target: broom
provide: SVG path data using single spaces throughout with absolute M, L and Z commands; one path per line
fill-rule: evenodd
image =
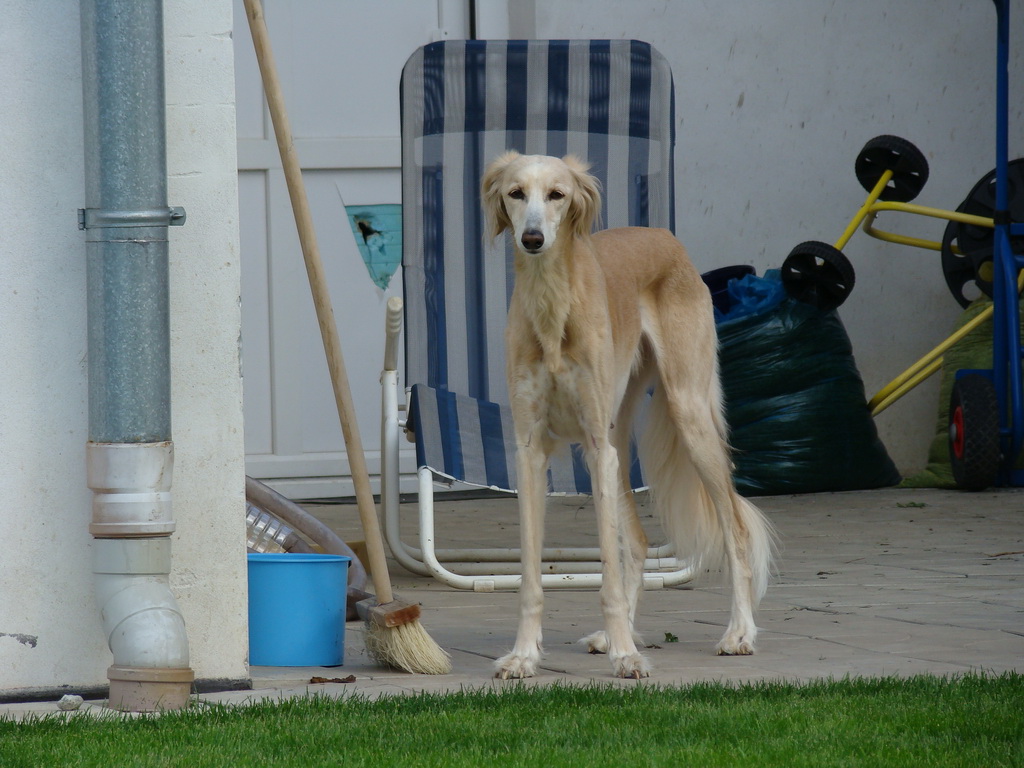
M 366 542 L 368 564 L 376 596 L 376 605 L 370 600 L 359 605 L 366 620 L 366 647 L 372 658 L 382 665 L 422 674 L 445 674 L 451 670 L 450 657 L 427 633 L 419 622 L 420 606 L 396 600 L 392 591 L 378 518 L 371 490 L 337 329 L 305 190 L 289 124 L 260 0 L 245 0 L 245 7 L 281 158 L 330 373 L 356 494 L 357 504 Z

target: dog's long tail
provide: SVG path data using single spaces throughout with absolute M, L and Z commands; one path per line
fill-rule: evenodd
M 696 574 L 721 572 L 728 573 L 729 561 L 724 524 L 729 526 L 732 540 L 741 561 L 746 560 L 751 572 L 751 595 L 755 607 L 763 595 L 768 582 L 774 545 L 774 535 L 771 525 L 758 508 L 736 492 L 732 480 L 724 416 L 721 412 L 721 395 L 717 377 L 713 377 L 708 401 L 713 409 L 714 429 L 712 435 L 702 429 L 703 437 L 684 439 L 670 410 L 664 388 L 659 382 L 651 403 L 639 449 L 644 472 L 661 525 L 675 547 L 677 558 L 692 560 Z M 711 481 L 727 509 L 716 510 L 712 495 L 702 480 L 692 459 L 690 446 L 695 450 L 715 452 L 723 469 Z

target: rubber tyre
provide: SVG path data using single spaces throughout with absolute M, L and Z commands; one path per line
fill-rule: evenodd
M 796 246 L 784 260 L 781 270 L 781 278 L 788 295 L 792 298 L 812 305 L 823 311 L 830 311 L 841 305 L 851 293 L 855 283 L 855 273 L 852 265 L 844 254 L 833 246 L 819 241 L 808 241 Z
M 872 192 L 885 170 L 892 170 L 894 175 L 889 184 L 878 198 L 884 201 L 909 202 L 917 197 L 929 178 L 929 166 L 923 153 L 909 141 L 896 136 L 882 135 L 869 140 L 862 149 L 855 163 L 855 172 L 859 182 L 867 192 Z
M 956 301 L 965 308 L 982 294 L 991 298 L 993 289 L 991 277 L 993 268 L 994 240 L 994 229 L 950 221 L 946 226 L 941 244 L 942 268 L 947 285 Z M 958 208 L 957 212 L 991 218 L 995 211 L 995 183 L 996 171 L 993 169 L 978 181 Z M 1024 222 L 1024 158 L 1018 158 L 1007 163 L 1008 203 L 1011 222 Z M 1011 249 L 1014 254 L 1024 252 L 1024 235 L 1011 236 Z M 955 246 L 961 254 L 954 253 Z
M 945 228 L 941 245 L 941 264 L 945 281 L 952 296 L 962 308 L 966 308 L 975 300 L 983 295 L 991 299 L 993 288 L 992 280 L 986 276 L 991 275 L 994 268 L 991 240 L 989 246 L 977 248 L 968 253 L 955 253 L 953 249 L 959 246 L 957 242 L 960 226 L 958 222 L 950 221 Z
M 950 398 L 949 421 L 949 449 L 952 472 L 957 486 L 964 490 L 979 491 L 994 485 L 997 480 L 1001 457 L 998 403 L 993 383 L 988 377 L 981 374 L 966 374 L 955 381 Z

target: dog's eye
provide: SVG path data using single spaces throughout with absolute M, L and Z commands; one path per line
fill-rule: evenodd
M 547 199 L 555 201 L 560 200 L 564 198 L 564 193 L 558 190 L 551 190 Z
M 520 189 L 513 189 L 507 194 L 511 199 L 518 200 L 523 200 L 525 197 L 524 192 Z

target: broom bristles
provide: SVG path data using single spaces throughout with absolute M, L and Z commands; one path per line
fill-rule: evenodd
M 371 658 L 380 665 L 417 674 L 441 675 L 449 673 L 452 668 L 450 655 L 439 646 L 429 635 L 417 619 L 392 627 L 386 627 L 372 622 L 366 623 L 365 646 Z

